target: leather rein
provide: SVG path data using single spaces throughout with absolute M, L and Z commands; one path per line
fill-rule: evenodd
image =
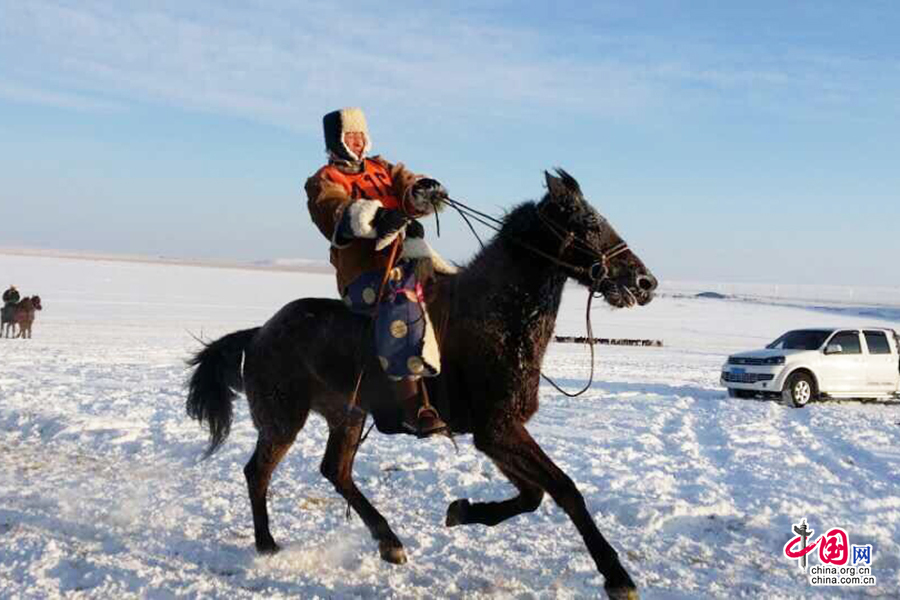
M 519 239 L 502 232 L 503 221 L 474 209 L 457 200 L 445 198 L 444 202 L 459 213 L 483 249 L 484 244 L 471 223 L 470 218 L 504 235 L 507 239 L 565 269 L 572 275 L 587 275 L 591 282 L 585 314 L 586 331 L 590 350 L 591 362 L 589 379 L 585 386 L 577 392 L 572 393 L 563 389 L 548 376 L 541 372 L 540 376 L 558 391 L 568 397 L 577 397 L 586 392 L 592 385 L 594 376 L 595 345 L 590 312 L 593 298 L 599 295 L 599 287 L 605 281 L 609 280 L 609 264 L 610 260 L 630 250 L 624 240 L 599 253 L 591 248 L 586 241 L 576 236 L 544 215 L 538 207 L 536 211 L 539 219 L 560 242 L 560 246 L 555 256 Z M 573 264 L 562 259 L 563 254 L 570 248 L 596 259 L 588 268 Z

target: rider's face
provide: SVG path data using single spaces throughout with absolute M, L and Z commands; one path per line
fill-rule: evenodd
M 365 148 L 366 140 L 365 134 L 361 132 L 348 132 L 344 134 L 344 143 L 357 157 L 362 158 L 362 155 Z

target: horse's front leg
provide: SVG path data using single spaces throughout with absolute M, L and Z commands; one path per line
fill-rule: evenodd
M 513 472 L 507 470 L 500 462 L 495 461 L 498 467 L 504 474 L 518 489 L 520 493 L 512 499 L 496 502 L 480 502 L 472 503 L 467 499 L 459 499 L 449 505 L 446 517 L 446 523 L 448 527 L 467 524 L 478 524 L 493 526 L 521 514 L 535 511 L 540 505 L 544 495 L 543 489 L 519 477 Z
M 581 535 L 599 571 L 605 578 L 605 590 L 611 599 L 638 598 L 635 584 L 619 560 L 617 553 L 600 532 L 587 509 L 583 496 L 574 483 L 543 451 L 521 423 L 511 423 L 486 428 L 483 433 L 476 432 L 474 441 L 477 448 L 492 458 L 504 473 L 512 476 L 513 483 L 520 487 L 520 482 L 528 482 L 532 490 L 536 487 L 546 491 L 567 514 Z M 490 503 L 469 505 L 462 510 L 462 514 L 484 517 L 490 513 Z M 512 503 L 518 501 L 517 509 L 525 505 L 522 500 L 514 499 L 505 503 L 506 518 L 525 511 L 514 512 Z M 469 516 L 470 520 L 461 522 L 482 522 Z
M 333 484 L 335 488 L 346 500 L 367 526 L 373 538 L 378 541 L 380 554 L 383 560 L 396 564 L 403 564 L 408 560 L 402 544 L 390 527 L 387 521 L 359 490 L 352 478 L 352 469 L 363 424 L 361 421 L 354 424 L 347 423 L 348 419 L 341 418 L 342 423 L 335 419 L 335 423 L 329 422 L 330 432 L 325 453 L 320 468 L 321 473 Z

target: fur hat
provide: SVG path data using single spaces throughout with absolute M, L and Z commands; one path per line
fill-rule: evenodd
M 364 155 L 371 149 L 371 142 L 364 113 L 360 108 L 348 107 L 326 114 L 323 118 L 323 125 L 326 147 L 329 152 L 339 159 L 350 161 L 360 161 L 363 156 L 356 156 L 344 143 L 344 134 L 350 132 L 362 132 L 365 136 Z

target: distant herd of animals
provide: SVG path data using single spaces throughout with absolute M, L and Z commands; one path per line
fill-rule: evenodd
M 607 345 L 635 346 L 656 347 L 663 347 L 663 340 L 645 339 L 615 338 L 590 338 L 583 336 L 560 336 L 558 335 L 554 338 L 556 342 L 565 343 L 572 343 L 587 344 L 592 339 L 594 344 Z
M 22 298 L 15 286 L 11 285 L 2 295 L 3 307 L 0 311 L 0 337 L 31 338 L 33 324 L 36 311 L 42 310 L 41 299 L 38 295 Z

